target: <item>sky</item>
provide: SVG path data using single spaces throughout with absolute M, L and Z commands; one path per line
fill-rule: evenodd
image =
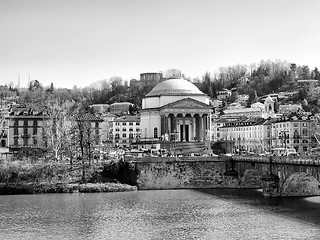
M 281 60 L 308 66 L 312 69 L 316 66 L 320 68 L 320 1 L 316 0 L 0 0 L 0 85 L 12 82 L 17 85 L 20 78 L 20 86 L 25 88 L 30 80 L 37 80 L 46 87 L 53 83 L 55 87 L 84 87 L 103 79 L 119 76 L 126 80 L 139 79 L 140 73 L 165 71 L 172 68 L 179 69 L 185 76 L 193 78 L 204 76 L 205 72 L 217 72 L 219 67 L 245 64 L 258 63 L 262 60 Z

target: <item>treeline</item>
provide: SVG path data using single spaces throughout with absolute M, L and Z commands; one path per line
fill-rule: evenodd
M 297 80 L 302 79 L 313 79 L 320 80 L 320 73 L 318 68 L 311 69 L 306 65 L 300 66 L 294 63 L 278 60 L 274 61 L 268 60 L 263 60 L 259 63 L 245 65 L 241 64 L 225 67 L 220 67 L 216 72 L 212 73 L 207 72 L 200 78 L 193 79 L 186 77 L 178 69 L 170 69 L 165 73 L 164 77 L 184 77 L 198 86 L 200 90 L 204 92 L 214 99 L 217 95 L 217 91 L 227 88 L 229 89 L 236 88 L 238 94 L 247 94 L 252 95 L 255 93 L 259 96 L 282 91 L 291 91 L 298 90 Z M 88 109 L 89 104 L 94 104 L 105 103 L 110 104 L 116 102 L 128 101 L 136 105 L 138 108 L 141 107 L 141 99 L 156 85 L 154 84 L 139 86 L 130 86 L 129 82 L 124 80 L 120 77 L 112 77 L 109 79 L 105 79 L 95 82 L 88 87 L 80 88 L 75 87 L 71 89 L 56 89 L 52 83 L 49 87 L 45 87 L 37 80 L 30 81 L 28 89 L 18 89 L 8 85 L 6 89 L 1 89 L 0 94 L 0 98 L 7 96 L 12 96 L 12 91 L 16 94 L 18 101 L 25 103 L 43 104 L 56 98 L 59 102 L 70 102 L 73 108 L 77 108 Z M 299 89 L 299 100 L 305 100 L 312 102 L 319 99 L 318 95 L 314 96 L 314 93 L 308 93 L 307 89 Z

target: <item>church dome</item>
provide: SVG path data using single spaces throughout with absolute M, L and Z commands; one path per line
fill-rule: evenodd
M 170 79 L 157 84 L 146 96 L 146 97 L 150 97 L 164 95 L 206 95 L 198 89 L 194 84 L 184 79 Z

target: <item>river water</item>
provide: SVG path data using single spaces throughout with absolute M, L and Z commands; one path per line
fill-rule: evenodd
M 284 198 L 280 199 L 263 197 L 261 192 L 253 190 L 209 190 L 168 190 L 108 193 L 20 195 L 0 196 L 0 239 L 112 239 L 291 239 L 320 239 L 320 197 L 298 198 Z

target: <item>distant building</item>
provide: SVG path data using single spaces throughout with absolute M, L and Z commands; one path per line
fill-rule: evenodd
M 286 105 L 280 105 L 279 108 L 279 113 L 282 114 L 288 114 L 293 112 L 297 112 L 303 110 L 302 105 L 300 104 L 288 104 Z
M 240 108 L 240 105 L 235 106 L 231 109 L 228 109 L 224 110 L 224 114 L 220 117 L 225 118 L 233 118 L 242 116 L 251 117 L 262 118 L 266 119 L 270 117 L 273 118 L 275 117 L 274 108 L 274 102 L 270 96 L 265 99 L 264 104 L 263 104 L 259 102 L 252 104 L 250 108 Z
M 131 106 L 133 106 L 133 104 L 129 102 L 116 102 L 118 103 L 114 103 L 109 106 L 109 112 L 111 113 L 119 116 L 120 115 L 124 115 L 128 114 Z
M 133 144 L 140 140 L 141 134 L 140 121 L 140 117 L 138 116 L 133 116 L 127 115 L 129 116 L 124 116 L 118 117 L 110 121 L 110 133 L 112 142 L 115 147 L 127 148 L 131 148 Z
M 223 88 L 225 89 L 221 90 L 222 91 L 217 91 L 217 98 L 218 100 L 222 100 L 227 98 L 231 96 L 232 95 L 232 91 L 228 89 Z
M 140 81 L 146 84 L 152 83 L 156 84 L 163 80 L 163 74 L 161 73 L 152 72 L 150 73 L 141 73 L 140 76 Z
M 89 108 L 93 109 L 94 114 L 98 114 L 107 113 L 109 109 L 109 104 L 93 104 L 89 106 L 91 107 Z

